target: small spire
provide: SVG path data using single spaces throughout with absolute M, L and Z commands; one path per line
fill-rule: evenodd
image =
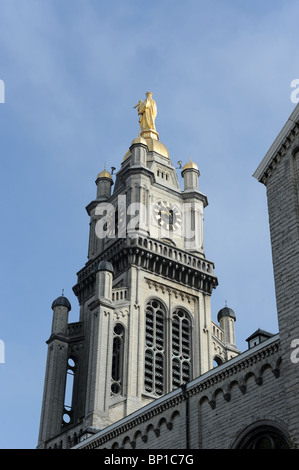
M 225 307 L 227 307 L 227 300 L 225 300 Z
M 62 298 L 64 295 L 64 289 L 62 289 Z

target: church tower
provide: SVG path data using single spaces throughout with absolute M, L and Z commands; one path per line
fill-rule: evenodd
M 220 364 L 239 354 L 235 344 L 234 333 L 235 315 L 231 309 L 219 312 L 217 325 L 211 318 L 211 295 L 218 282 L 214 272 L 214 263 L 205 257 L 204 245 L 203 212 L 208 203 L 207 197 L 199 191 L 199 168 L 191 159 L 182 167 L 183 191 L 166 147 L 160 140 L 155 125 L 157 109 L 151 93 L 147 93 L 145 100 L 137 103 L 140 127 L 140 133 L 132 142 L 113 181 L 112 174 L 105 169 L 96 178 L 96 198 L 86 208 L 90 221 L 88 259 L 85 265 L 77 274 L 77 282 L 73 289 L 80 306 L 79 322 L 68 323 L 68 314 L 72 306 L 63 295 L 53 302 L 53 322 L 51 335 L 48 341 L 48 353 L 38 448 L 68 448 L 95 432 L 108 426 L 211 369 L 215 363 Z

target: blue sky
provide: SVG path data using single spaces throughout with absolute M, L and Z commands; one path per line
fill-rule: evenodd
M 259 327 L 274 333 L 278 330 L 265 188 L 252 175 L 295 106 L 290 99 L 292 79 L 299 78 L 298 55 L 299 32 L 298 27 L 299 6 L 297 1 L 250 1 L 153 0 L 149 2 L 120 0 L 0 0 L 0 78 L 5 84 L 5 103 L 0 104 L 1 193 L 0 338 L 5 344 L 5 363 L 0 365 L 0 448 L 35 448 L 37 443 L 47 349 L 46 342 L 50 333 L 52 316 L 51 303 L 64 290 L 72 305 L 70 321 L 78 321 L 78 303 L 72 291 L 77 272 L 87 261 L 89 221 L 85 207 L 96 195 L 95 178 L 105 165 L 119 168 L 124 155 L 139 131 L 137 116 L 133 106 L 151 90 L 158 107 L 156 125 L 161 141 L 167 146 L 174 166 L 179 159 L 187 163 L 190 154 L 200 168 L 200 190 L 208 196 L 209 205 L 205 211 L 205 255 L 214 262 L 219 285 L 212 295 L 212 319 L 216 320 L 218 311 L 226 302 L 236 313 L 237 346 L 242 350 L 247 348 L 246 338 Z

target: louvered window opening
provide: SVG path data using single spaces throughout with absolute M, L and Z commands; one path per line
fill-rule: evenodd
M 174 312 L 172 320 L 172 388 L 174 389 L 179 387 L 183 384 L 189 382 L 191 379 L 191 325 L 186 313 L 182 310 L 178 310 Z
M 145 338 L 146 342 L 145 355 L 145 391 L 158 396 L 164 395 L 164 368 L 165 357 L 164 353 L 165 331 L 165 310 L 161 303 L 156 300 L 151 300 L 146 307 L 146 327 Z
M 122 392 L 122 383 L 123 367 L 124 353 L 123 355 L 124 347 L 124 326 L 118 323 L 114 326 L 113 339 L 113 352 L 112 361 L 111 384 L 111 395 L 114 396 L 120 395 Z

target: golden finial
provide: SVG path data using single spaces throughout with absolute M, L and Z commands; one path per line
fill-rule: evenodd
M 191 157 L 191 156 L 190 154 L 189 161 L 186 165 L 185 163 L 185 167 L 184 165 L 183 170 L 190 169 L 194 169 L 198 170 L 198 167 L 196 163 L 192 162 Z
M 138 108 L 138 112 L 140 128 L 140 136 L 147 138 L 152 138 L 158 141 L 158 133 L 156 132 L 155 121 L 157 114 L 157 108 L 156 103 L 152 97 L 152 92 L 146 92 L 146 98 L 144 101 L 140 100 L 138 102 L 133 109 Z

